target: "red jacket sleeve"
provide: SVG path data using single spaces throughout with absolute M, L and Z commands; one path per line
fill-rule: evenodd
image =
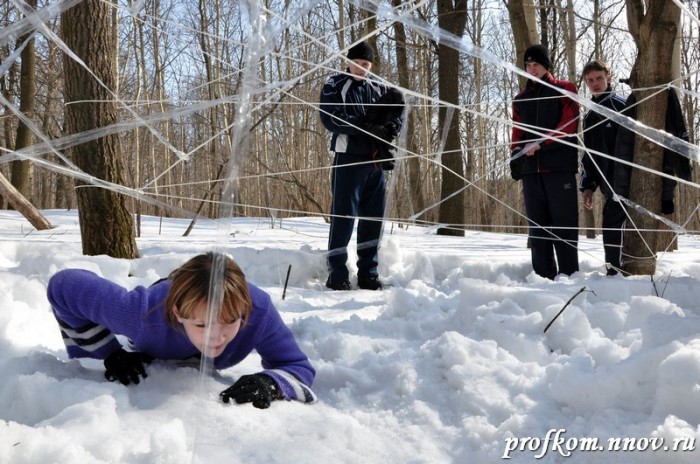
M 580 113 L 580 106 L 578 102 L 566 96 L 562 96 L 561 104 L 562 104 L 561 118 L 556 127 L 556 129 L 548 134 L 551 138 L 547 138 L 543 143 L 548 144 L 555 142 L 557 138 L 562 138 L 568 135 L 576 134 L 578 128 L 578 124 Z M 556 86 L 573 93 L 578 93 L 575 85 L 566 81 L 558 80 L 552 83 Z
M 518 147 L 521 141 L 523 136 L 523 132 L 520 126 L 522 119 L 520 114 L 514 101 L 512 107 L 512 119 L 513 123 L 512 127 L 511 144 L 511 151 L 515 151 Z

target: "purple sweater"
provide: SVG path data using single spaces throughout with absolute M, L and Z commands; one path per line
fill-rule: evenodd
M 66 269 L 55 274 L 48 283 L 48 298 L 60 327 L 69 358 L 86 357 L 102 359 L 122 347 L 114 334 L 128 337 L 135 349 L 157 359 L 182 360 L 201 354 L 190 341 L 186 334 L 170 327 L 165 320 L 163 304 L 171 283 L 167 279 L 148 287 L 139 286 L 130 291 L 89 271 L 78 269 Z M 290 329 L 285 325 L 267 293 L 249 283 L 253 308 L 248 322 L 213 362 L 215 368 L 222 369 L 238 364 L 255 349 L 261 357 L 263 372 L 275 379 L 287 400 L 314 402 L 317 398 L 310 388 L 315 375 L 315 370 L 297 344 Z

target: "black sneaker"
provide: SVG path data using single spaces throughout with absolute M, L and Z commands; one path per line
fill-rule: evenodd
M 330 277 L 327 280 L 325 286 L 333 290 L 342 291 L 347 291 L 352 290 L 352 286 L 348 280 L 333 281 Z
M 378 276 L 368 276 L 358 277 L 358 284 L 359 288 L 369 290 L 381 290 L 383 287 L 381 282 Z

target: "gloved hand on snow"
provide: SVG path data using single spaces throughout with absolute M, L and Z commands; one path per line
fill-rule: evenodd
M 282 394 L 280 388 L 272 377 L 264 374 L 252 374 L 242 376 L 230 387 L 220 393 L 220 398 L 224 403 L 228 403 L 232 398 L 238 404 L 251 402 L 253 406 L 259 409 L 265 409 L 269 407 L 272 401 L 282 399 Z
M 154 359 L 150 356 L 139 352 L 128 352 L 121 348 L 108 356 L 104 359 L 105 373 L 105 378 L 110 381 L 118 381 L 124 385 L 135 384 L 139 384 L 140 377 L 145 378 L 147 377 L 144 365 L 149 363 Z

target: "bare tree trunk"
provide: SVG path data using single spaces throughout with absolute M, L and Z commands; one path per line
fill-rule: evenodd
M 525 69 L 524 57 L 525 51 L 530 45 L 536 44 L 541 42 L 537 31 L 537 18 L 534 0 L 507 0 L 507 4 L 516 50 L 516 63 L 521 69 Z M 517 225 L 523 225 L 525 216 L 524 211 L 524 201 L 521 181 L 515 183 L 518 193 L 517 206 L 513 207 L 522 213 L 517 216 Z M 523 76 L 518 76 L 519 88 L 524 88 L 528 79 Z M 515 221 L 507 221 L 511 223 Z
M 600 206 L 598 201 L 594 201 L 593 209 L 584 208 L 580 211 L 583 218 L 583 222 L 585 230 L 585 234 L 587 238 L 592 239 L 596 237 L 595 220 L 596 216 L 596 212 Z M 599 60 L 603 60 L 602 54 L 602 43 L 601 24 L 597 21 L 593 21 L 594 39 L 594 49 L 592 57 Z M 600 18 L 600 0 L 594 0 L 594 18 Z
M 60 132 L 57 121 L 62 119 L 57 115 L 63 111 L 58 107 L 62 86 L 58 52 L 58 47 L 51 41 L 47 46 L 47 54 L 45 70 L 42 74 L 47 91 L 46 102 L 42 111 L 36 113 L 40 120 L 41 131 L 50 139 L 57 137 Z M 60 195 L 69 195 L 65 188 L 60 191 L 58 179 L 67 179 L 52 172 L 37 170 L 41 177 L 41 199 L 36 206 L 43 209 L 52 209 L 58 207 L 57 200 Z M 55 160 L 55 155 L 49 155 L 49 159 Z
M 563 32 L 564 47 L 566 56 L 568 73 L 567 80 L 573 82 L 577 82 L 576 63 L 576 35 L 573 0 L 568 0 L 566 5 L 562 5 L 562 0 L 557 0 L 559 9 L 563 12 L 561 15 L 561 24 Z M 579 212 L 583 217 L 583 221 L 586 237 L 592 239 L 596 238 L 595 221 L 595 215 L 593 209 L 579 207 Z M 578 128 L 581 129 L 581 123 Z
M 466 191 L 466 219 L 473 224 L 489 223 L 485 218 L 487 214 L 489 199 L 487 195 L 482 194 L 482 191 L 487 191 L 486 176 L 487 157 L 485 125 L 486 119 L 479 116 L 484 110 L 482 103 L 483 95 L 483 61 L 475 59 L 472 62 L 473 76 L 473 90 L 476 114 L 471 113 L 467 114 L 467 134 L 472 133 L 476 135 L 467 140 L 474 140 L 475 149 L 472 156 L 467 156 L 466 178 L 475 183 L 476 188 L 473 186 Z M 470 17 L 470 25 L 472 40 L 474 44 L 480 47 L 483 45 L 482 39 L 483 31 L 483 0 L 472 0 L 472 13 Z M 478 164 L 479 172 L 475 174 L 475 168 Z
M 61 27 L 64 41 L 102 83 L 96 79 L 68 55 L 64 55 L 65 90 L 66 106 L 65 114 L 67 133 L 74 134 L 115 123 L 117 119 L 117 109 L 109 89 L 116 89 L 116 74 L 111 31 L 112 23 L 110 6 L 98 0 L 85 0 L 62 14 Z M 138 257 L 132 218 L 127 210 L 124 197 L 111 191 L 81 183 L 78 193 L 79 215 L 83 252 L 87 255 L 106 254 L 113 257 L 130 259 Z M 87 173 L 100 179 L 121 185 L 123 168 L 119 138 L 117 133 L 73 147 L 72 152 L 76 165 Z
M 216 89 L 214 85 L 214 64 L 212 63 L 214 52 L 212 49 L 210 27 L 211 20 L 207 10 L 208 2 L 204 0 L 199 0 L 200 29 L 199 40 L 206 73 L 205 77 L 207 85 L 208 94 L 208 98 L 213 101 L 216 97 Z M 218 145 L 216 136 L 218 121 L 217 111 L 216 107 L 212 107 L 208 110 L 209 132 L 209 159 L 214 160 L 218 159 Z M 214 218 L 213 204 L 209 203 L 209 216 Z
M 340 50 L 345 50 L 345 9 L 344 0 L 338 0 L 339 22 L 337 31 L 338 39 Z
M 596 20 L 593 21 L 594 37 L 594 48 L 593 55 L 594 59 L 603 59 L 602 54 L 602 43 L 601 24 Z M 600 2 L 602 0 L 594 0 L 593 18 L 600 18 L 600 11 L 601 7 Z
M 507 7 L 508 11 L 515 44 L 516 60 L 517 65 L 524 70 L 525 64 L 521 61 L 526 49 L 531 45 L 539 43 L 539 35 L 537 29 L 536 11 L 534 3 L 534 0 L 507 0 Z M 519 76 L 519 84 L 522 89 L 525 85 L 527 78 Z
M 135 106 L 139 109 L 141 100 L 142 92 L 147 89 L 146 80 L 146 63 L 145 52 L 146 46 L 144 38 L 144 22 L 133 16 L 133 42 L 139 46 L 134 54 L 134 64 L 136 71 L 136 75 L 134 80 L 135 86 Z M 132 156 L 134 160 L 133 167 L 134 171 L 133 176 L 134 184 L 138 187 L 142 185 L 141 156 L 141 131 L 139 126 L 134 129 L 133 148 Z M 137 198 L 133 203 L 134 211 L 136 218 L 136 228 L 135 232 L 137 237 L 141 237 L 141 226 L 142 202 Z M 146 115 L 150 114 L 150 105 L 146 105 Z
M 406 149 L 409 156 L 406 162 L 409 195 L 415 211 L 423 211 L 426 205 L 426 202 L 423 189 L 421 185 L 421 166 L 420 159 L 412 155 L 418 152 L 418 146 L 415 139 L 416 116 L 414 112 L 409 109 L 407 121 L 406 136 Z M 407 42 L 405 28 L 402 22 L 394 22 L 394 31 L 396 39 L 396 50 L 399 85 L 403 88 L 412 88 L 409 78 L 410 74 L 408 66 L 407 47 Z M 403 3 L 401 0 L 393 0 L 393 5 L 396 9 Z
M 165 73 L 163 66 L 164 59 L 161 55 L 161 37 L 163 34 L 161 27 L 162 21 L 161 16 L 160 1 L 154 1 L 152 7 L 153 11 L 152 16 L 153 30 L 153 65 L 155 68 L 155 74 L 153 77 L 154 88 L 152 92 L 155 96 L 158 103 L 158 109 L 160 113 L 165 113 L 166 109 Z M 156 143 L 156 137 L 150 135 L 149 151 L 154 169 L 154 179 L 156 170 L 161 170 L 164 165 L 166 166 L 171 162 L 172 156 L 167 150 L 164 150 L 162 144 Z M 163 120 L 161 131 L 164 137 L 170 138 L 170 119 Z M 182 207 L 182 196 L 178 192 L 173 190 L 178 188 L 169 187 L 168 193 L 178 198 L 177 203 L 177 207 Z M 173 171 L 166 168 L 164 184 L 172 187 Z M 157 216 L 162 214 L 161 207 L 156 207 L 154 212 Z M 155 190 L 158 193 L 158 184 L 154 184 Z M 156 153 L 156 145 L 160 148 L 160 152 Z
M 19 111 L 31 121 L 34 117 L 36 88 L 35 70 L 36 71 L 35 43 L 34 38 L 31 38 L 21 53 L 20 88 L 20 100 Z M 12 174 L 11 178 L 13 186 L 25 197 L 29 199 L 30 191 L 31 164 L 29 160 L 16 160 L 12 162 Z M 15 151 L 32 145 L 32 134 L 29 128 L 21 121 L 18 122 L 17 133 L 15 145 Z M 26 5 L 31 10 L 35 10 L 37 6 L 37 0 L 29 0 Z M 26 40 L 27 36 L 20 38 L 20 41 Z
M 364 36 L 370 36 L 365 39 L 370 46 L 375 50 L 375 58 L 371 72 L 381 75 L 382 59 L 380 51 L 377 45 L 377 34 L 372 32 L 377 31 L 377 18 L 375 14 L 368 10 L 360 9 L 359 14 L 362 26 L 361 25 L 361 30 L 358 31 L 359 35 L 358 37 L 353 37 L 353 41 L 358 40 Z
M 0 91 L 7 102 L 12 100 L 16 82 L 16 78 L 18 66 L 16 62 L 11 63 L 7 72 L 0 74 Z M 4 108 L 2 120 L 3 122 L 3 138 L 4 142 L 3 147 L 11 151 L 14 150 L 13 128 L 14 128 L 13 122 L 15 118 L 7 117 L 9 110 Z M 2 21 L 0 25 L 0 29 L 7 27 L 11 24 L 10 12 L 11 8 L 10 2 L 3 2 L 0 17 Z M 10 55 L 10 45 L 6 43 L 0 47 L 0 61 L 5 62 L 6 58 Z M 4 197 L 0 196 L 0 206 L 3 210 L 7 207 L 5 202 Z
M 431 95 L 435 93 L 435 83 L 433 77 L 434 58 L 430 41 L 423 39 L 425 41 L 424 46 L 418 48 L 417 55 L 417 67 L 420 69 L 425 69 L 425 79 L 420 79 L 417 91 L 422 94 Z M 417 180 L 418 184 L 423 188 L 427 206 L 417 211 L 423 211 L 429 206 L 438 201 L 438 194 L 436 193 L 439 186 L 439 167 L 433 163 L 421 163 L 424 167 L 424 173 Z M 432 121 L 434 117 L 434 111 L 431 105 L 422 104 L 419 108 L 420 121 L 417 129 L 421 135 L 418 140 L 419 146 L 424 147 L 425 151 L 432 153 L 434 152 L 432 141 Z M 434 208 L 430 207 L 425 213 L 422 219 L 427 222 L 436 222 L 438 215 Z
M 556 42 L 556 34 L 553 25 L 556 24 L 556 16 L 557 12 L 556 9 L 551 7 L 551 5 L 555 0 L 539 0 L 539 10 L 541 34 L 541 43 L 551 51 L 556 50 L 555 40 Z M 549 17 L 551 13 L 553 17 Z
M 681 78 L 681 52 L 682 28 L 679 27 L 674 45 L 672 57 L 671 75 L 674 82 Z M 668 226 L 664 224 L 660 224 L 662 230 L 669 230 L 669 233 L 660 234 L 659 250 L 673 251 L 678 249 L 678 245 L 677 234 L 673 233 Z M 676 203 L 680 206 L 675 208 L 675 212 L 671 216 L 672 220 L 677 223 L 679 222 L 682 200 L 682 194 L 683 190 L 686 186 L 680 183 L 678 195 L 676 195 Z
M 446 137 L 442 157 L 442 169 L 441 202 L 439 212 L 439 221 L 446 226 L 439 229 L 437 234 L 464 236 L 465 200 L 463 188 L 465 183 L 464 179 L 465 165 L 463 158 L 459 127 L 459 111 L 444 105 L 440 107 L 438 119 L 442 134 Z M 460 69 L 460 51 L 440 43 L 438 49 L 438 76 L 439 97 L 442 102 L 456 107 L 459 103 L 459 73 L 454 71 Z M 438 0 L 438 20 L 441 28 L 461 37 L 464 33 L 467 17 L 467 0 Z
M 650 88 L 670 82 L 672 78 L 673 51 L 680 19 L 680 10 L 674 3 L 661 0 L 647 0 L 646 12 L 643 0 L 627 0 L 627 13 L 629 29 L 636 43 L 638 52 L 631 79 L 632 86 L 641 90 L 636 91 L 638 105 L 637 112 L 638 121 L 648 126 L 661 129 L 665 128 L 665 119 L 667 103 L 667 95 L 664 91 L 652 96 L 656 91 Z M 656 253 L 660 248 L 659 234 L 655 230 L 659 229 L 659 221 L 651 217 L 632 210 L 629 215 L 637 230 L 626 229 L 623 251 L 625 258 L 624 270 L 633 275 L 653 275 L 656 268 Z M 630 184 L 629 199 L 658 214 L 661 210 L 661 197 L 662 181 L 660 176 L 638 169 L 633 169 Z M 634 161 L 638 164 L 662 172 L 663 147 L 639 135 L 636 135 Z

